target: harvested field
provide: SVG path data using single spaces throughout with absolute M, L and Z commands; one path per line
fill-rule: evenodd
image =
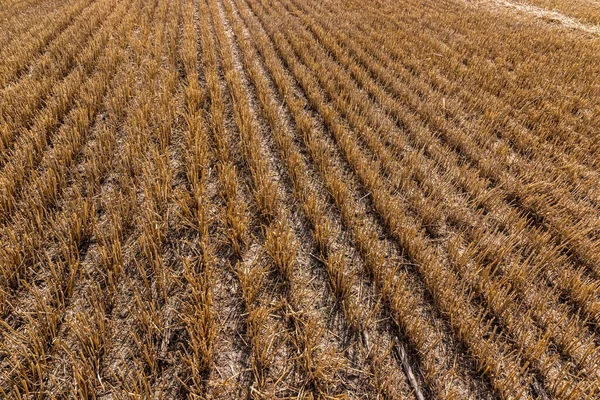
M 274 398 L 363 399 L 599 399 L 600 395 L 600 4 L 597 0 L 372 0 L 0 0 L 0 396 L 9 399 L 270 399 Z

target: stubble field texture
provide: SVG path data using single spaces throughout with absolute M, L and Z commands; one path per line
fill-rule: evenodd
M 67 0 L 0 0 L 0 397 L 8 399 L 198 399 L 600 399 L 600 3 L 596 0 Z

